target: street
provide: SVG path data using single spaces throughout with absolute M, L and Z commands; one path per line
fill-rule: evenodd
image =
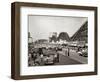
M 59 57 L 59 63 L 55 63 L 55 65 L 66 65 L 77 64 L 81 64 L 81 63 L 77 61 L 70 58 L 70 56 L 65 56 L 67 55 L 60 54 Z

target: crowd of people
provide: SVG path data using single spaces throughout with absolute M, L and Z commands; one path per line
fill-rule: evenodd
M 29 49 L 28 58 L 28 65 L 31 66 L 44 65 L 45 63 L 45 61 L 43 60 L 45 60 L 51 56 L 52 56 L 52 59 L 50 59 L 54 62 L 56 62 L 58 58 L 59 61 L 59 59 L 58 54 L 56 49 L 48 48 L 48 49 L 41 47 L 43 48 L 33 48 Z
M 28 52 L 29 50 L 28 55 L 28 66 L 42 66 L 46 64 L 53 64 L 61 62 L 59 60 L 59 55 L 63 53 L 63 55 L 68 56 L 70 56 L 72 48 L 73 49 L 75 50 L 75 49 L 68 46 L 63 46 L 61 47 L 48 47 L 50 48 L 44 47 L 37 48 L 33 47 L 29 47 L 28 50 L 29 48 Z M 79 53 L 82 49 L 83 48 L 77 47 L 76 52 L 76 53 L 80 54 Z M 86 53 L 85 58 L 87 55 Z M 83 54 L 82 55 L 83 57 Z
M 33 48 L 29 47 L 28 60 L 28 65 L 31 66 L 43 65 L 47 63 L 44 63 L 47 61 L 44 61 L 48 59 L 49 62 L 49 60 L 52 61 L 52 64 L 60 62 L 59 61 L 59 57 L 60 53 L 58 53 L 63 51 L 65 55 L 66 53 L 66 56 L 70 56 L 70 49 L 68 47 L 64 47 L 64 45 L 62 49 L 62 47 L 58 48 L 60 47 L 55 47 L 51 48 L 53 47 L 46 48 L 46 47 L 37 48 L 31 47 Z M 49 59 L 50 58 L 52 59 Z M 48 62 L 48 64 L 49 64 L 49 63 Z

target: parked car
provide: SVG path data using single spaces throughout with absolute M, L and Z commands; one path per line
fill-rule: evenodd
M 54 59 L 53 55 L 48 55 L 50 56 L 44 56 L 43 60 L 44 62 L 44 64 L 54 64 Z
M 59 62 L 59 56 L 55 51 L 51 50 L 47 50 L 47 52 L 45 51 L 46 52 L 42 54 L 44 54 L 43 58 L 44 64 L 55 64 L 53 63 Z
M 87 49 L 83 49 L 80 51 L 78 51 L 79 56 L 88 57 L 88 50 Z

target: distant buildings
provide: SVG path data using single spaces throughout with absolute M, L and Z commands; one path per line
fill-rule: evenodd
M 37 40 L 33 43 L 37 44 L 48 43 L 48 40 L 44 39 L 40 39 L 38 40 Z

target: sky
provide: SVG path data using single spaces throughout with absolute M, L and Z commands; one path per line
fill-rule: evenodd
M 36 15 L 29 15 L 28 18 L 28 31 L 30 32 L 31 36 L 33 39 L 33 41 L 40 39 L 48 39 L 48 38 L 52 32 L 57 32 L 58 36 L 60 32 L 67 32 L 70 37 L 73 36 L 74 33 L 89 19 L 85 17 L 75 17 L 61 16 L 44 16 L 40 15 L 42 16 Z

